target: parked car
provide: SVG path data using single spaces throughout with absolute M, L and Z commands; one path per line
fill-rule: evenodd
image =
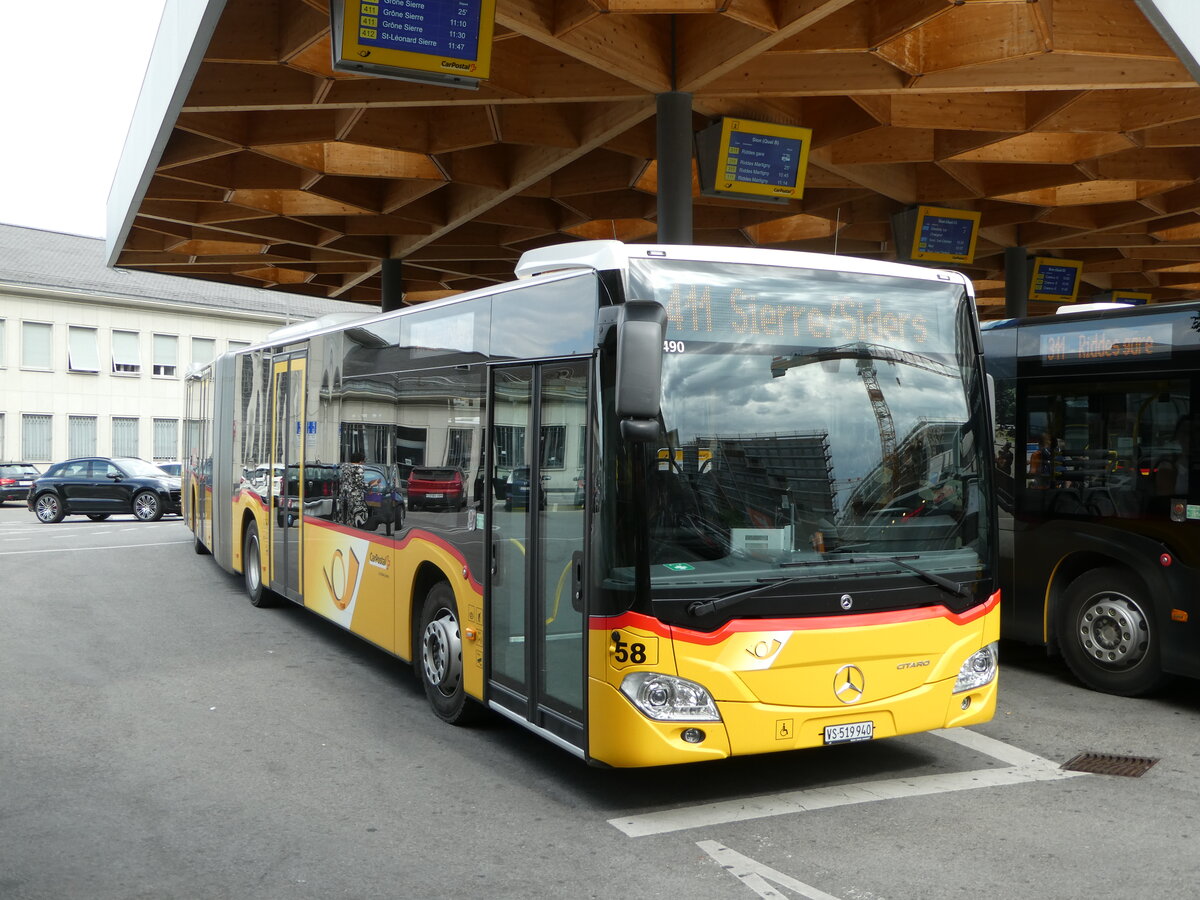
M 374 531 L 382 525 L 391 527 L 385 528 L 389 533 L 402 525 L 406 505 L 404 497 L 400 491 L 398 474 L 393 466 L 390 475 L 385 464 L 367 463 L 364 467 L 365 501 L 368 508 L 368 517 L 364 526 L 365 530 Z
M 156 521 L 167 513 L 179 514 L 180 510 L 180 479 L 169 475 L 153 463 L 133 457 L 69 459 L 55 464 L 35 480 L 28 494 L 28 507 L 42 523 L 57 523 L 68 515 L 82 514 L 95 521 L 101 521 L 114 514 L 131 514 L 141 521 Z
M 333 519 L 338 485 L 338 467 L 333 465 L 308 464 L 304 466 L 304 493 L 303 508 L 305 517 Z M 290 465 L 285 468 L 279 465 L 279 484 L 274 497 L 277 524 L 282 527 L 295 525 L 298 518 L 300 488 L 299 483 L 300 465 Z
M 510 511 L 515 508 L 529 508 L 531 472 L 530 466 L 518 466 L 511 471 L 507 479 L 505 494 L 505 509 Z M 539 494 L 539 509 L 546 509 L 546 494 L 543 489 Z M 550 476 L 543 476 L 543 481 L 547 481 Z
M 464 508 L 467 500 L 465 480 L 461 470 L 453 467 L 414 467 L 409 474 L 407 509 L 414 511 L 427 508 L 456 509 Z
M 155 464 L 169 475 L 176 477 L 181 477 L 182 473 L 182 463 L 177 461 L 172 461 L 168 462 L 160 462 Z
M 40 470 L 32 464 L 23 462 L 5 462 L 0 464 L 0 505 L 9 500 L 27 501 L 31 485 L 40 475 Z

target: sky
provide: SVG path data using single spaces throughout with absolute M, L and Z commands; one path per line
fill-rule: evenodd
M 105 237 L 107 198 L 155 38 L 165 0 L 57 0 L 52 5 L 39 0 L 0 0 L 0 177 L 0 219 L 2 223 L 99 238 Z

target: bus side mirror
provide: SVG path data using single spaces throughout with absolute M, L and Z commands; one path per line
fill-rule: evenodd
M 657 437 L 662 385 L 662 349 L 667 323 L 666 311 L 659 302 L 630 300 L 619 309 L 616 346 L 616 413 L 619 420 L 622 437 L 629 441 L 651 441 Z

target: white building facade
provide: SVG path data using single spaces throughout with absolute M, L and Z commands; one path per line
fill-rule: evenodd
M 103 241 L 0 225 L 0 461 L 29 461 L 43 469 L 50 463 L 78 456 L 137 456 L 158 462 L 179 459 L 186 372 L 227 351 L 259 342 L 281 326 L 328 313 L 370 313 L 375 310 L 359 305 L 147 273 L 116 271 L 103 267 Z

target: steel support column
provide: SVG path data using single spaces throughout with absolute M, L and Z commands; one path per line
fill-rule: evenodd
M 688 244 L 693 243 L 692 178 L 693 138 L 692 125 L 692 94 L 685 92 L 672 91 L 657 94 L 657 219 L 659 243 Z
M 1026 317 L 1029 286 L 1029 275 L 1026 249 L 1022 247 L 1010 247 L 1005 249 L 1004 256 L 1005 286 L 1005 311 L 1007 318 Z
M 402 259 L 383 259 L 381 273 L 382 281 L 382 312 L 388 312 L 402 308 L 404 290 L 402 272 Z

